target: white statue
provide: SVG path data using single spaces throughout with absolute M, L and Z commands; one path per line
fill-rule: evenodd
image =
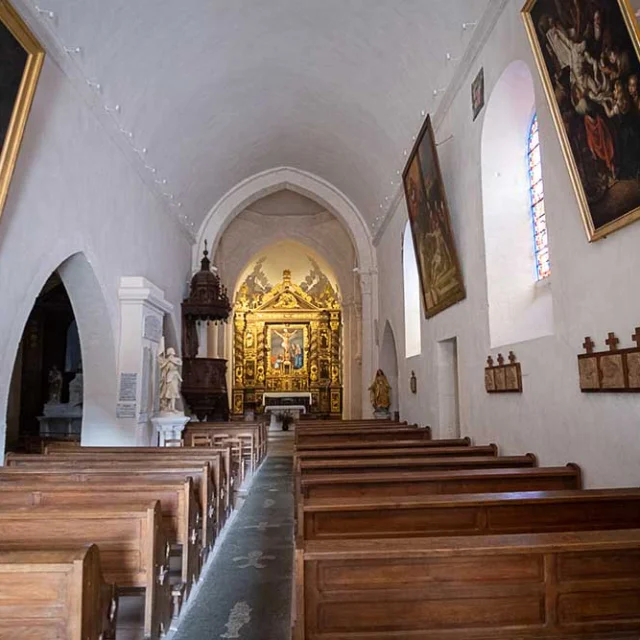
M 182 380 L 179 369 L 182 365 L 182 359 L 177 356 L 173 348 L 167 348 L 166 356 L 163 348 L 158 355 L 160 371 L 160 411 L 163 413 L 179 413 L 176 409 L 176 402 L 180 397 L 180 384 Z

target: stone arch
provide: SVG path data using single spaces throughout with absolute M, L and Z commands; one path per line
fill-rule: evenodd
M 209 212 L 199 230 L 193 250 L 192 263 L 194 271 L 198 269 L 205 238 L 209 243 L 211 255 L 215 255 L 218 244 L 226 228 L 236 216 L 259 199 L 284 189 L 291 190 L 320 204 L 342 222 L 350 237 L 357 257 L 357 269 L 361 294 L 361 308 L 353 310 L 361 323 L 361 356 L 358 361 L 360 372 L 358 376 L 360 385 L 372 378 L 377 360 L 377 351 L 374 344 L 373 333 L 378 307 L 376 252 L 365 220 L 353 203 L 333 185 L 314 175 L 291 167 L 279 167 L 255 175 L 238 184 L 221 198 Z M 352 407 L 352 413 L 344 416 L 358 418 L 362 411 L 369 412 L 368 399 L 361 393 L 361 407 Z
M 17 311 L 11 334 L 12 353 L 5 354 L 3 361 L 12 363 L 9 376 L 18 351 L 24 328 L 34 303 L 48 277 L 55 271 L 59 273 L 70 301 L 77 324 L 83 361 L 84 397 L 83 409 L 82 444 L 96 444 L 115 441 L 118 437 L 114 416 L 117 377 L 116 360 L 116 346 L 108 306 L 98 279 L 90 262 L 84 252 L 76 252 L 61 260 L 54 255 L 43 261 L 38 273 L 25 293 L 23 306 Z M 0 384 L 0 415 L 6 416 L 9 391 L 9 384 Z M 0 454 L 4 452 L 5 440 L 3 428 Z M 6 371 L 2 370 L 2 380 L 6 379 Z
M 399 377 L 398 370 L 398 360 L 395 337 L 391 324 L 387 321 L 384 329 L 380 352 L 379 367 L 384 372 L 391 387 L 391 404 L 390 409 L 392 416 L 395 411 L 399 411 L 399 386 L 398 381 Z

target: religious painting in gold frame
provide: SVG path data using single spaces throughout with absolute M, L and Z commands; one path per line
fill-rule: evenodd
M 428 116 L 421 130 L 403 173 L 403 180 L 423 297 L 425 314 L 428 319 L 465 298 L 466 294 L 452 230 L 449 211 L 430 117 Z
M 551 110 L 589 241 L 596 241 L 636 220 L 640 217 L 640 76 L 640 41 L 637 23 L 628 0 L 527 0 L 522 10 L 522 15 Z
M 37 83 L 44 57 L 44 50 L 18 14 L 6 0 L 0 0 L 0 142 L 1 146 L 0 159 L 0 217 L 3 210 Z
M 308 326 L 304 324 L 285 324 L 267 324 L 267 343 L 268 347 L 267 360 L 269 373 L 285 376 L 299 374 L 307 375 L 307 360 Z

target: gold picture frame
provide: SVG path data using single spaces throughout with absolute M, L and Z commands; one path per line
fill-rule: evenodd
M 628 0 L 576 0 L 572 3 L 553 0 L 527 0 L 521 13 L 558 134 L 589 242 L 596 241 L 640 218 L 640 174 L 635 145 L 619 135 L 619 129 L 624 128 L 622 133 L 640 141 L 640 124 L 629 125 L 614 119 L 616 103 L 621 105 L 619 115 L 626 115 L 623 96 L 631 85 L 627 84 L 631 75 L 640 74 L 640 31 Z M 583 59 L 593 65 L 593 78 L 603 85 L 607 75 L 610 83 L 605 92 L 588 84 Z M 622 57 L 630 63 L 623 74 Z M 594 63 L 603 70 L 596 73 Z
M 466 298 L 466 292 L 452 227 L 450 215 L 431 118 L 427 116 L 410 154 L 403 173 L 403 182 L 421 287 L 425 318 L 430 318 Z
M 1 217 L 20 148 L 24 131 L 35 92 L 45 53 L 40 44 L 19 15 L 6 0 L 0 0 L 0 49 L 2 53 L 0 65 L 0 85 L 3 89 L 0 99 L 0 144 L 2 145 L 0 155 L 0 217 Z M 6 105 L 1 104 L 6 100 Z

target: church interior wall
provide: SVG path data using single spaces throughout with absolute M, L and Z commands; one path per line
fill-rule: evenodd
M 402 233 L 408 217 L 403 197 L 395 209 L 377 243 L 379 270 L 379 326 L 384 327 L 387 320 L 393 328 L 399 351 L 400 409 L 402 418 L 433 426 L 434 436 L 443 435 L 447 426 L 439 424 L 437 342 L 457 337 L 461 432 L 480 442 L 498 441 L 506 455 L 536 450 L 541 464 L 552 465 L 576 461 L 582 466 L 587 486 L 619 486 L 639 483 L 637 395 L 616 393 L 590 394 L 580 393 L 576 355 L 583 352 L 584 336 L 592 336 L 599 350 L 607 350 L 604 340 L 611 330 L 620 338 L 620 347 L 632 346 L 631 336 L 640 319 L 640 305 L 632 276 L 639 268 L 640 223 L 632 224 L 597 242 L 589 244 L 553 121 L 519 13 L 522 2 L 509 2 L 476 59 L 449 109 L 436 117 L 436 140 L 451 213 L 454 235 L 463 270 L 467 294 L 466 299 L 429 320 L 422 319 L 422 355 L 406 360 L 404 356 L 404 338 L 402 276 Z M 481 160 L 481 142 L 485 109 L 473 123 L 470 100 L 470 84 L 480 68 L 484 67 L 486 103 L 504 70 L 515 60 L 525 60 L 534 78 L 536 105 L 540 124 L 545 195 L 550 240 L 552 276 L 549 285 L 554 307 L 553 335 L 490 349 L 490 342 L 484 233 Z M 483 372 L 487 355 L 507 354 L 512 349 L 522 364 L 524 393 L 489 395 L 484 390 Z M 408 381 L 412 369 L 417 373 L 418 394 L 410 394 Z M 526 142 L 523 138 L 523 162 Z
M 0 289 L 3 295 L 3 312 L 0 317 L 0 456 L 4 452 L 8 391 L 22 332 L 36 297 L 47 278 L 70 256 L 82 254 L 95 277 L 95 285 L 104 301 L 104 320 L 112 338 L 95 336 L 90 339 L 104 340 L 112 361 L 116 363 L 119 334 L 119 312 L 118 289 L 120 276 L 141 275 L 162 286 L 168 299 L 178 308 L 184 293 L 190 265 L 190 242 L 177 223 L 162 210 L 165 205 L 150 191 L 70 81 L 48 57 L 41 75 L 0 226 Z M 102 410 L 97 422 L 83 425 L 92 431 L 91 443 L 117 444 L 128 438 L 118 427 L 115 412 L 115 379 L 109 382 L 108 398 L 100 399 Z M 90 306 L 91 295 L 72 298 L 72 304 Z M 100 385 L 104 376 L 96 373 L 96 384 Z M 83 309 L 73 308 L 76 314 Z

